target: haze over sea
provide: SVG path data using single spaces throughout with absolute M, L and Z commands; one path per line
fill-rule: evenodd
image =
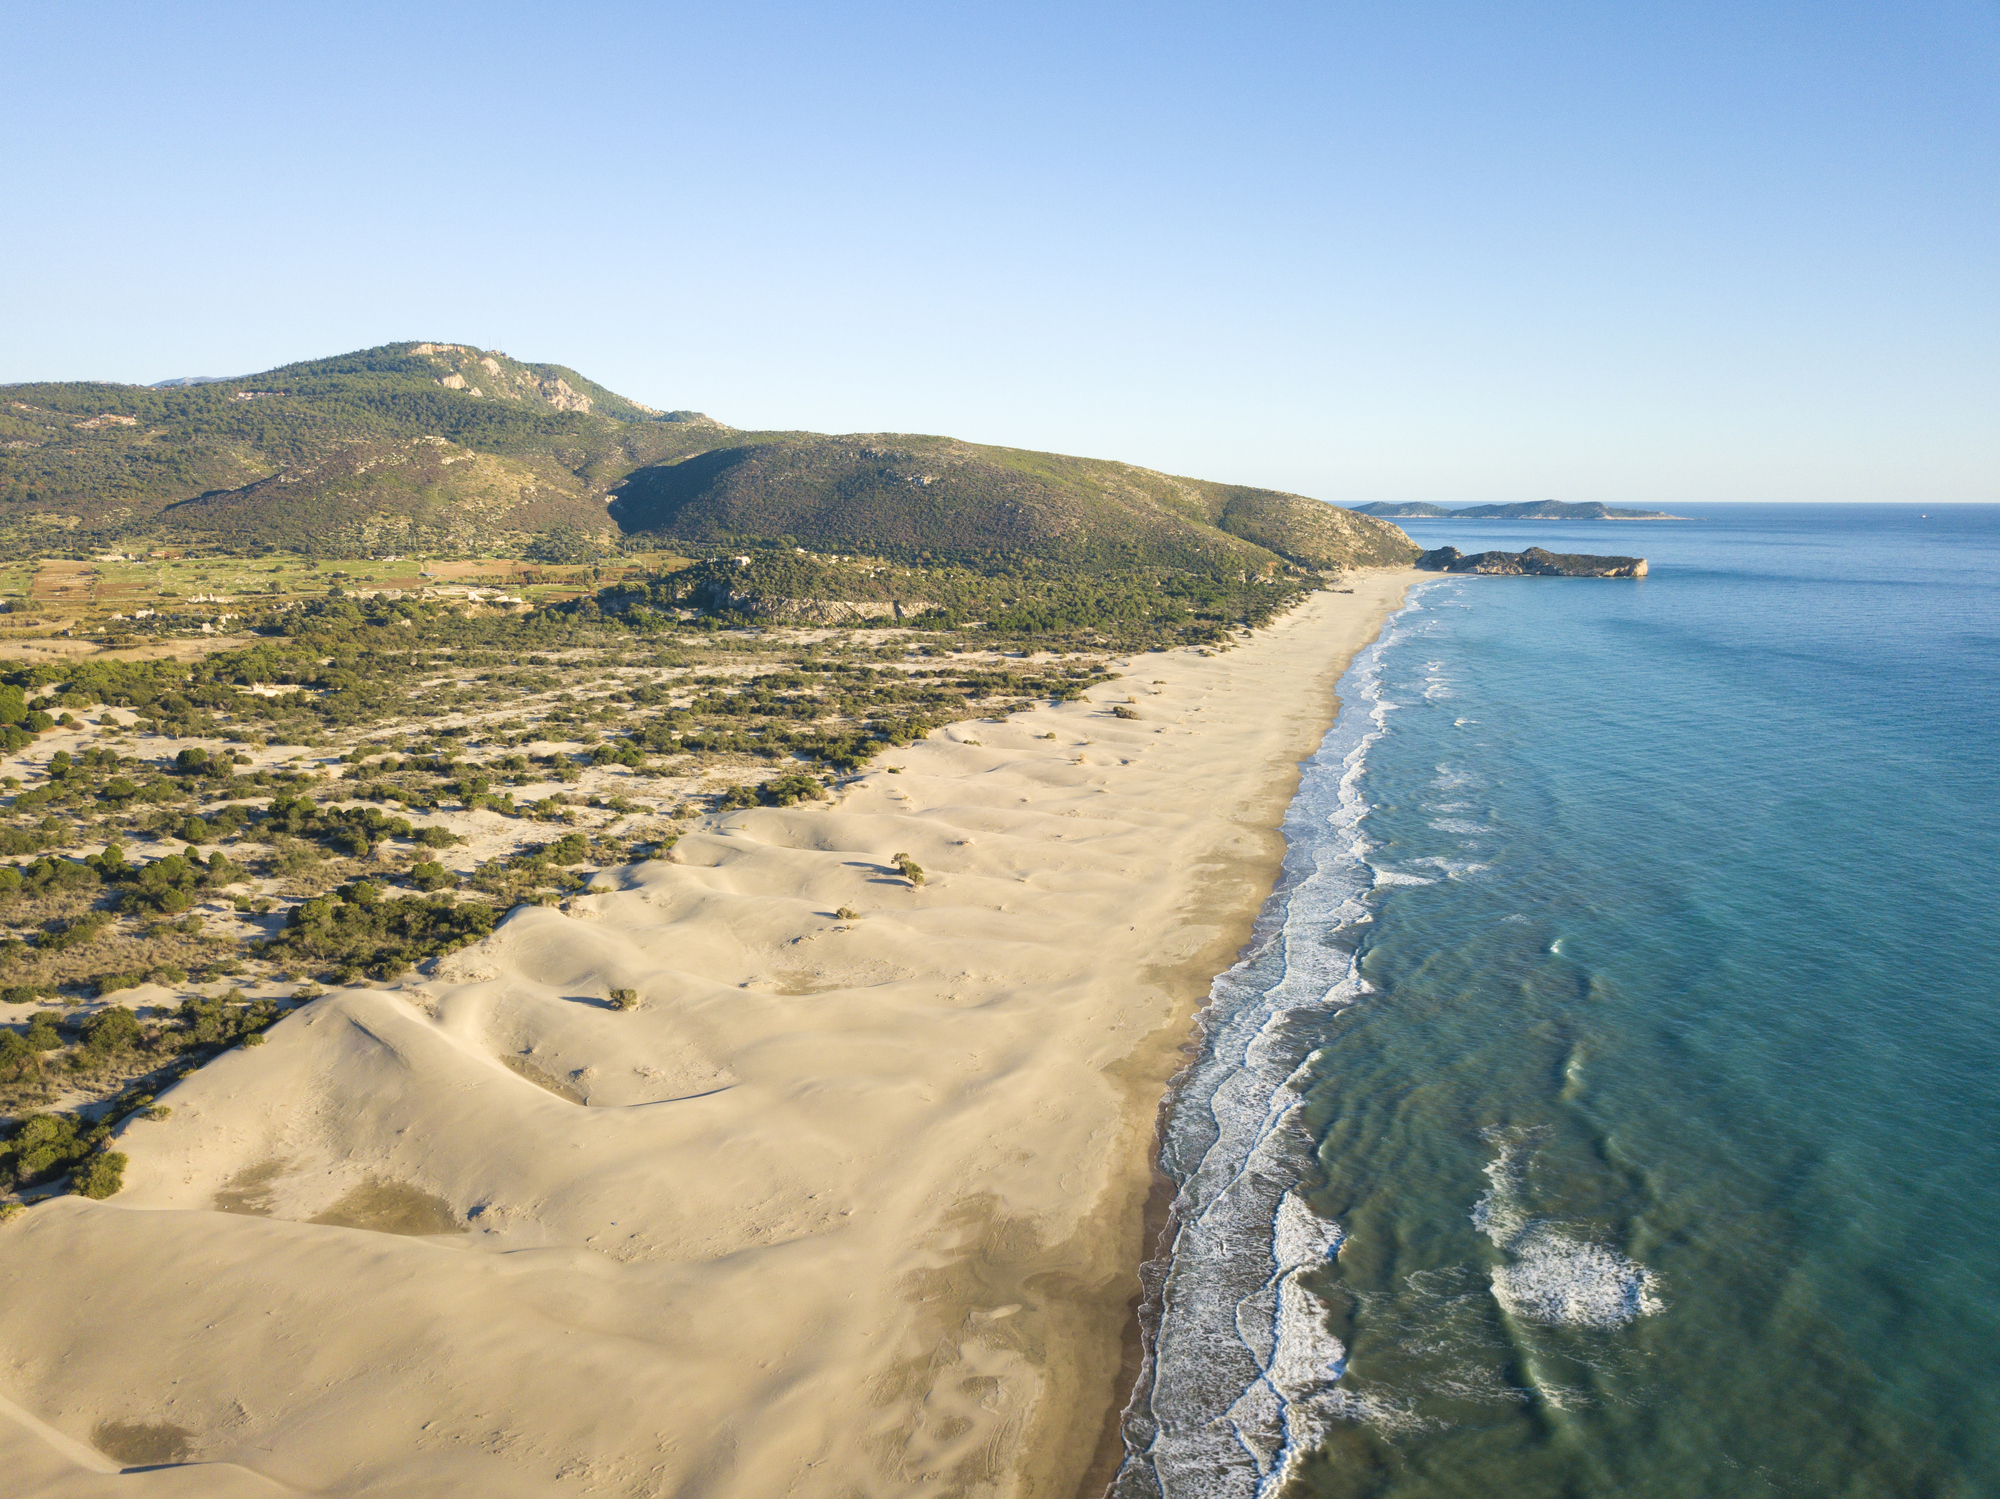
M 1170 1107 L 1167 1163 L 1182 1185 L 1155 1362 L 1129 1414 L 1121 1496 L 1270 1494 L 1289 1478 L 1313 1496 L 1702 1499 L 1739 1495 L 1970 1496 L 2000 1493 L 2000 1130 L 1995 952 L 2000 952 L 2000 506 L 1694 506 L 1672 524 L 1403 522 L 1422 545 L 1646 554 L 1652 576 L 1636 581 L 1453 577 L 1425 583 L 1343 683 L 1343 708 L 1288 815 L 1289 865 L 1249 961 L 1218 982 L 1208 1048 Z

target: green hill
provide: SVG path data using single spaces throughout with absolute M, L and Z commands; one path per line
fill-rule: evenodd
M 204 542 L 240 552 L 272 547 L 325 554 L 428 551 L 522 552 L 556 532 L 720 548 L 783 541 L 823 551 L 996 570 L 1026 561 L 1102 571 L 1145 566 L 1218 574 L 1408 562 L 1418 550 L 1395 526 L 1296 495 L 1170 476 L 1120 463 L 989 447 L 933 436 L 736 431 L 692 411 L 659 411 L 627 399 L 572 370 L 454 344 L 400 343 L 241 377 L 139 386 L 78 382 L 0 386 L 0 546 L 16 555 L 51 550 Z
M 515 546 L 555 525 L 611 530 L 604 511 L 605 483 L 635 467 L 710 446 L 723 429 L 692 412 L 662 413 L 629 401 L 562 366 L 525 363 L 456 344 L 398 344 L 236 378 L 154 387 L 75 382 L 0 387 L 0 536 L 19 546 L 44 542 L 53 524 L 103 545 L 134 537 L 352 552 L 386 526 L 433 545 Z M 501 463 L 463 463 L 473 453 Z
M 678 462 L 638 469 L 621 484 L 610 512 L 623 529 L 693 544 L 723 545 L 753 538 L 786 538 L 811 549 L 987 567 L 1026 557 L 1094 570 L 1149 565 L 1205 571 L 1227 568 L 1263 571 L 1288 563 L 1316 570 L 1404 561 L 1415 554 L 1399 530 L 1299 496 L 1168 476 L 1126 464 L 977 445 L 939 437 L 893 434 L 738 434 L 729 444 Z

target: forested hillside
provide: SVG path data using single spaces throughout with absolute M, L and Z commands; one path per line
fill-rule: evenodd
M 740 434 L 725 445 L 682 461 L 638 469 L 620 485 L 611 513 L 624 530 L 698 544 L 764 537 L 789 538 L 809 548 L 990 567 L 1025 557 L 1093 569 L 1154 565 L 1204 571 L 1227 568 L 1261 571 L 1288 564 L 1315 570 L 1406 561 L 1416 554 L 1399 529 L 1301 497 L 1169 476 L 1125 464 L 977 445 L 939 437 L 905 435 Z
M 91 383 L 24 384 L 0 388 L 0 547 L 12 556 L 200 542 L 238 552 L 278 549 L 326 556 L 430 552 L 523 553 L 559 534 L 611 549 L 628 537 L 699 548 L 778 543 L 992 571 L 1029 561 L 1090 570 L 1163 567 L 1205 574 L 1316 570 L 1407 561 L 1417 550 L 1396 527 L 1295 495 L 1163 475 L 1126 464 L 975 445 L 937 436 L 739 432 L 691 411 L 659 411 L 624 398 L 570 369 L 452 344 L 402 343 L 235 378 L 147 387 Z

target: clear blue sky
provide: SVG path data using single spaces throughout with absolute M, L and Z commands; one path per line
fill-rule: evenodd
M 495 4 L 42 5 L 11 11 L 0 52 L 0 114 L 8 140 L 0 260 L 0 380 L 233 374 L 403 338 L 449 339 L 570 365 L 642 402 L 699 408 L 738 426 L 939 432 L 1297 490 L 1339 501 L 2000 500 L 2000 5 L 1996 0 L 1305 5 Z

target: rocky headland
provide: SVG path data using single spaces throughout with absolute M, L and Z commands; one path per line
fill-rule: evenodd
M 1454 547 L 1446 546 L 1422 553 L 1413 565 L 1421 570 L 1496 575 L 1635 578 L 1645 576 L 1649 570 L 1646 558 L 1553 553 L 1540 548 L 1530 548 L 1520 552 L 1490 551 L 1466 555 Z

